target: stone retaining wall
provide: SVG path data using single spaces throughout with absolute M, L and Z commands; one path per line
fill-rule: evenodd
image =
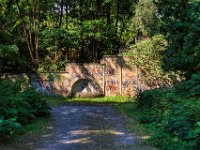
M 38 75 L 32 73 L 29 77 L 31 83 L 36 89 L 38 91 L 48 94 L 56 94 L 66 96 L 71 96 L 88 97 L 104 95 L 107 96 L 114 96 L 118 95 L 125 96 L 135 96 L 137 87 L 142 87 L 141 80 L 137 68 L 131 66 L 126 63 L 131 59 L 127 57 L 111 56 L 104 56 L 100 63 L 83 64 L 71 63 L 66 64 L 65 71 L 61 72 L 54 72 L 42 73 Z M 12 76 L 15 77 L 17 76 Z

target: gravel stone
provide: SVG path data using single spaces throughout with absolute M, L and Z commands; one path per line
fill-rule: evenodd
M 110 106 L 93 106 L 77 105 L 73 106 L 63 105 L 62 106 L 52 107 L 52 121 L 45 131 L 38 135 L 26 135 L 14 142 L 9 145 L 7 144 L 0 146 L 0 149 L 5 150 L 27 150 L 31 149 L 38 150 L 141 150 L 148 150 L 152 148 L 145 146 L 141 146 L 143 143 L 140 137 L 129 132 L 126 127 L 127 125 L 127 119 Z

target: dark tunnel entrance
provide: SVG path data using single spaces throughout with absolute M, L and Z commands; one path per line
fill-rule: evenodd
M 103 96 L 103 91 L 98 83 L 90 79 L 80 79 L 74 83 L 71 90 L 71 96 L 74 97 L 96 97 Z

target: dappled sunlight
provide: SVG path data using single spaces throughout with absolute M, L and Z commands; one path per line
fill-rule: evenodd
M 63 140 L 59 141 L 59 143 L 66 144 L 84 144 L 91 143 L 91 141 L 87 138 L 79 138 L 81 139 L 67 140 Z
M 45 129 L 54 129 L 52 128 L 54 127 L 50 126 Z
M 114 120 L 119 119 L 119 117 L 104 117 L 105 120 Z
M 78 111 L 77 109 L 72 109 L 70 112 L 70 113 L 74 113 Z
M 46 134 L 41 137 L 45 137 L 44 138 L 53 136 L 53 134 Z
M 69 134 L 74 135 L 84 135 L 97 134 L 97 135 L 100 134 L 105 134 L 120 135 L 124 135 L 124 133 L 113 130 L 75 130 L 77 131 L 72 131 L 68 132 Z
M 89 113 L 87 114 L 95 117 L 104 117 L 104 115 L 93 113 Z
M 75 108 L 73 110 L 72 108 L 69 112 L 68 110 L 62 112 L 63 115 L 69 115 L 71 113 L 75 113 L 79 110 Z M 58 109 L 58 111 L 59 111 L 59 110 Z
M 89 106 L 81 105 L 71 106 L 65 105 L 61 106 L 52 108 L 52 122 L 46 127 L 46 131 L 44 131 L 40 137 L 35 136 L 31 138 L 27 137 L 23 139 L 26 147 L 32 149 L 36 149 L 40 150 L 47 149 L 81 149 L 85 150 L 88 149 L 92 149 L 98 147 L 97 149 L 124 149 L 128 150 L 136 147 L 140 144 L 142 144 L 142 140 L 148 139 L 145 136 L 141 137 L 137 135 L 133 134 L 126 130 L 125 126 L 126 122 L 126 119 L 118 114 L 112 107 L 108 106 Z
M 116 135 L 124 135 L 124 133 L 115 131 L 113 130 L 109 130 L 110 133 Z
M 74 107 L 64 106 L 63 105 L 62 110 L 61 112 L 60 107 L 54 109 L 60 113 L 59 121 L 60 120 L 62 120 L 63 124 L 69 129 L 68 131 L 64 131 L 61 133 L 53 135 L 59 137 L 59 139 L 57 142 L 67 146 L 77 145 L 82 146 L 87 146 L 93 143 L 94 143 L 94 138 L 98 141 L 103 141 L 107 139 L 108 140 L 114 141 L 115 146 L 116 145 L 129 145 L 136 144 L 134 145 L 140 144 L 142 140 L 145 140 L 149 138 L 146 136 L 140 136 L 128 133 L 126 130 L 120 129 L 118 128 L 123 128 L 124 123 L 123 122 L 121 116 L 115 115 L 115 111 L 109 107 L 105 106 L 96 106 L 94 107 L 81 105 L 79 106 L 72 106 Z M 79 123 L 80 120 L 80 124 L 77 124 L 76 127 L 67 125 L 73 123 Z M 121 119 L 120 123 L 116 123 L 117 120 L 117 122 Z M 89 120 L 87 119 L 91 120 L 88 122 L 84 120 Z M 58 124 L 59 127 L 62 124 Z
M 141 136 L 140 138 L 144 140 L 146 140 L 150 138 L 152 136 L 145 135 L 147 136 Z

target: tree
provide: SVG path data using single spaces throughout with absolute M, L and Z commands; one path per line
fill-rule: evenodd
M 137 41 L 147 39 L 145 38 L 150 38 L 157 34 L 159 34 L 159 32 L 158 28 L 160 24 L 160 20 L 157 14 L 157 7 L 153 1 L 154 0 L 139 0 L 136 2 L 132 3 L 131 10 L 132 10 L 132 14 L 128 20 L 123 37 L 123 39 L 127 42 L 131 44 L 135 44 Z
M 124 41 L 123 34 L 126 30 L 129 20 L 132 16 L 134 11 L 131 10 L 131 5 L 137 1 L 125 0 L 120 1 L 118 0 L 45 0 L 41 1 L 37 0 L 5 0 L 0 2 L 0 44 L 4 47 L 16 45 L 18 49 L 19 56 L 25 58 L 26 63 L 29 71 L 53 71 L 62 70 L 64 67 L 64 63 L 69 62 L 77 62 L 81 63 L 86 62 L 98 62 L 104 54 L 117 54 L 120 46 L 124 45 Z
M 135 11 L 135 15 L 132 20 L 134 27 L 135 25 L 136 30 L 145 34 L 149 36 L 154 36 L 157 31 L 158 23 L 159 19 L 157 15 L 157 8 L 153 1 L 154 0 L 139 0 L 136 6 Z
M 164 51 L 167 44 L 166 40 L 165 40 L 164 36 L 159 34 L 154 36 L 150 39 L 144 41 L 138 42 L 135 44 L 131 46 L 131 50 L 128 51 L 123 53 L 123 55 L 131 57 L 131 61 L 127 62 L 134 66 L 139 70 L 140 74 L 140 76 L 142 76 L 144 84 L 151 88 L 154 88 L 166 86 L 171 86 L 173 82 L 172 78 L 173 79 L 176 79 L 176 76 L 174 72 L 165 73 L 162 69 L 161 66 L 161 62 L 162 56 L 159 54 L 163 51 Z
M 163 59 L 163 68 L 167 71 L 171 70 L 175 71 L 179 71 L 183 72 L 183 73 L 186 78 L 190 78 L 192 74 L 196 73 L 200 71 L 200 41 L 199 37 L 200 33 L 200 18 L 199 20 L 200 12 L 200 4 L 199 0 L 157 0 L 156 3 L 158 10 L 159 15 L 162 21 L 161 32 L 165 35 L 168 42 L 168 47 L 163 53 L 164 58 Z

